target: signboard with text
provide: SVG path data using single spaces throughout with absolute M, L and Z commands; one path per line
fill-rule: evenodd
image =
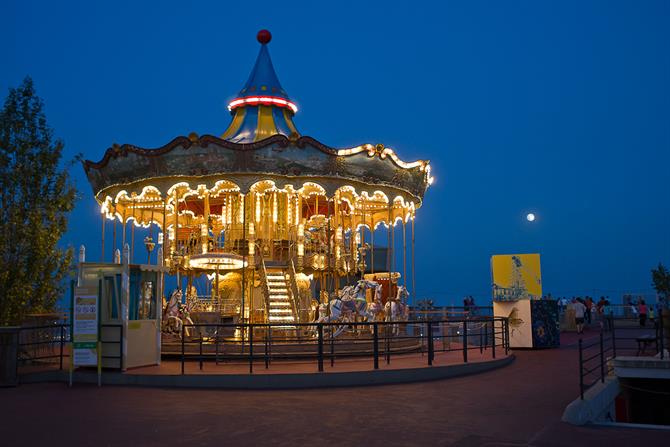
M 73 331 L 72 335 L 73 345 L 73 362 L 74 366 L 96 366 L 98 358 L 97 348 L 98 342 L 98 316 L 99 306 L 97 293 L 97 289 L 81 288 L 77 288 L 75 292 L 73 307 Z

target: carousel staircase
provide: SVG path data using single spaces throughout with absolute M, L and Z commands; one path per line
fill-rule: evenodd
M 268 323 L 277 324 L 280 326 L 272 326 L 276 329 L 295 329 L 296 318 L 295 316 L 291 293 L 284 269 L 278 268 L 268 268 L 266 275 L 268 298 Z

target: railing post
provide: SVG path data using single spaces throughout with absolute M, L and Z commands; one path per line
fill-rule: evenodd
M 203 359 L 202 340 L 202 334 L 199 335 L 201 335 L 199 339 L 199 368 L 202 372 L 203 366 Z
M 393 325 L 389 326 L 388 321 L 385 327 L 385 352 L 386 362 L 388 366 L 390 364 L 391 348 L 391 337 L 393 330 Z M 390 331 L 389 333 L 389 329 L 390 327 Z
M 428 365 L 432 367 L 434 355 L 433 337 L 432 328 L 432 322 L 430 319 L 427 323 L 428 341 Z
M 63 359 L 64 339 L 64 327 L 62 324 L 60 327 L 60 364 L 59 369 L 62 370 L 63 368 Z
M 581 337 L 578 341 L 579 359 L 579 373 L 580 379 L 579 377 L 580 393 L 580 399 L 583 400 L 584 398 L 584 384 L 583 380 L 584 376 L 583 375 L 583 359 L 582 344 L 582 340 Z
M 181 330 L 181 374 L 184 375 L 185 369 L 184 365 L 185 345 L 185 325 L 186 324 L 182 323 Z
M 610 327 L 611 331 L 613 358 L 616 358 L 616 339 L 614 325 L 613 319 L 614 318 L 610 317 Z
M 605 356 L 603 346 L 603 331 L 600 331 L 600 382 L 603 383 L 605 382 Z
M 463 359 L 464 363 L 468 363 L 468 352 L 467 341 L 468 333 L 467 324 L 467 320 L 463 319 Z
M 496 357 L 496 336 L 495 319 L 492 319 L 491 323 L 492 327 L 492 358 L 495 359 Z
M 378 333 L 378 325 L 375 321 L 375 323 L 373 323 L 373 350 L 374 368 L 375 370 L 379 369 L 379 356 Z
M 663 321 L 664 317 L 664 309 L 660 308 L 658 313 L 659 313 L 659 326 L 660 348 L 660 358 L 664 360 L 664 352 L 665 348 L 664 343 L 664 338 L 665 338 Z
M 318 323 L 317 327 L 318 343 L 318 370 L 319 372 L 323 372 L 323 323 Z
M 484 337 L 486 337 L 487 336 L 486 331 L 486 325 L 480 325 L 479 338 L 480 336 L 480 355 L 483 354 L 484 346 Z
M 335 354 L 334 347 L 334 339 L 333 334 L 334 332 L 333 327 L 331 324 L 330 339 L 330 366 L 333 367 L 334 365 L 334 352 Z
M 215 336 L 215 365 L 218 365 L 219 361 L 218 359 L 219 353 L 219 346 L 218 342 L 219 336 L 218 326 L 217 329 Z
M 268 369 L 269 367 L 268 347 L 269 341 L 270 327 L 268 324 L 266 333 L 264 346 L 265 350 L 264 354 L 265 364 L 265 368 Z
M 253 372 L 253 326 L 252 324 L 248 324 L 249 336 L 249 373 L 252 374 Z

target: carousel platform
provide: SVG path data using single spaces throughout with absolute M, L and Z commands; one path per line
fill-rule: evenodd
M 316 360 L 280 360 L 265 364 L 262 359 L 255 359 L 252 365 L 242 360 L 221 362 L 207 361 L 201 363 L 193 360 L 184 362 L 183 374 L 181 360 L 164 360 L 160 365 L 134 368 L 125 372 L 103 371 L 102 386 L 116 385 L 150 387 L 241 389 L 289 389 L 343 387 L 393 384 L 439 380 L 482 373 L 510 365 L 514 360 L 514 355 L 499 355 L 494 359 L 489 351 L 470 350 L 468 362 L 464 362 L 460 351 L 437 352 L 432 365 L 427 365 L 427 356 L 421 353 L 401 354 L 391 356 L 390 362 L 380 356 L 379 369 L 374 369 L 371 357 L 352 357 L 336 360 L 331 364 L 330 359 L 325 358 L 323 372 L 318 372 Z M 69 374 L 65 371 L 51 371 L 23 376 L 21 383 L 33 383 L 50 381 L 67 382 Z M 97 383 L 97 376 L 94 369 L 80 369 L 74 373 L 74 385 Z

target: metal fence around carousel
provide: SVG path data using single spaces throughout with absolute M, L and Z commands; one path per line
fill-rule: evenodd
M 389 322 L 372 322 L 292 323 L 288 325 L 279 323 L 237 324 L 184 324 L 181 329 L 181 351 L 178 355 L 181 363 L 181 374 L 187 374 L 186 364 L 196 361 L 201 372 L 209 360 L 218 365 L 229 362 L 247 362 L 250 374 L 259 363 L 267 370 L 273 361 L 283 359 L 313 360 L 317 371 L 324 372 L 324 363 L 329 362 L 332 367 L 338 358 L 369 357 L 374 369 L 379 369 L 380 361 L 390 365 L 392 358 L 411 353 L 420 353 L 428 366 L 433 365 L 437 353 L 459 352 L 457 363 L 468 363 L 468 352 L 476 351 L 493 359 L 501 354 L 509 354 L 509 327 L 507 318 L 499 317 L 432 319 Z M 336 332 L 345 326 L 347 331 L 345 335 L 336 336 Z M 398 345 L 407 341 L 405 349 Z
M 16 377 L 19 378 L 23 375 L 47 371 L 68 369 L 70 364 L 71 350 L 71 324 L 62 322 L 45 325 L 17 327 L 18 336 L 16 354 Z M 111 337 L 106 337 L 101 334 L 101 345 L 103 350 L 101 357 L 104 363 L 108 359 L 117 362 L 118 366 L 110 369 L 123 369 L 121 350 L 122 324 L 100 324 L 101 332 L 111 331 Z
M 580 338 L 578 342 L 579 360 L 579 378 L 580 398 L 584 400 L 584 393 L 592 386 L 599 382 L 604 382 L 606 377 L 613 373 L 612 360 L 618 356 L 659 356 L 662 360 L 665 356 L 666 342 L 668 329 L 664 325 L 663 318 L 657 318 L 652 322 L 647 322 L 646 326 L 641 326 L 638 318 L 617 318 L 611 317 L 603 321 L 603 326 L 598 336 L 593 340 L 589 339 L 585 340 Z

